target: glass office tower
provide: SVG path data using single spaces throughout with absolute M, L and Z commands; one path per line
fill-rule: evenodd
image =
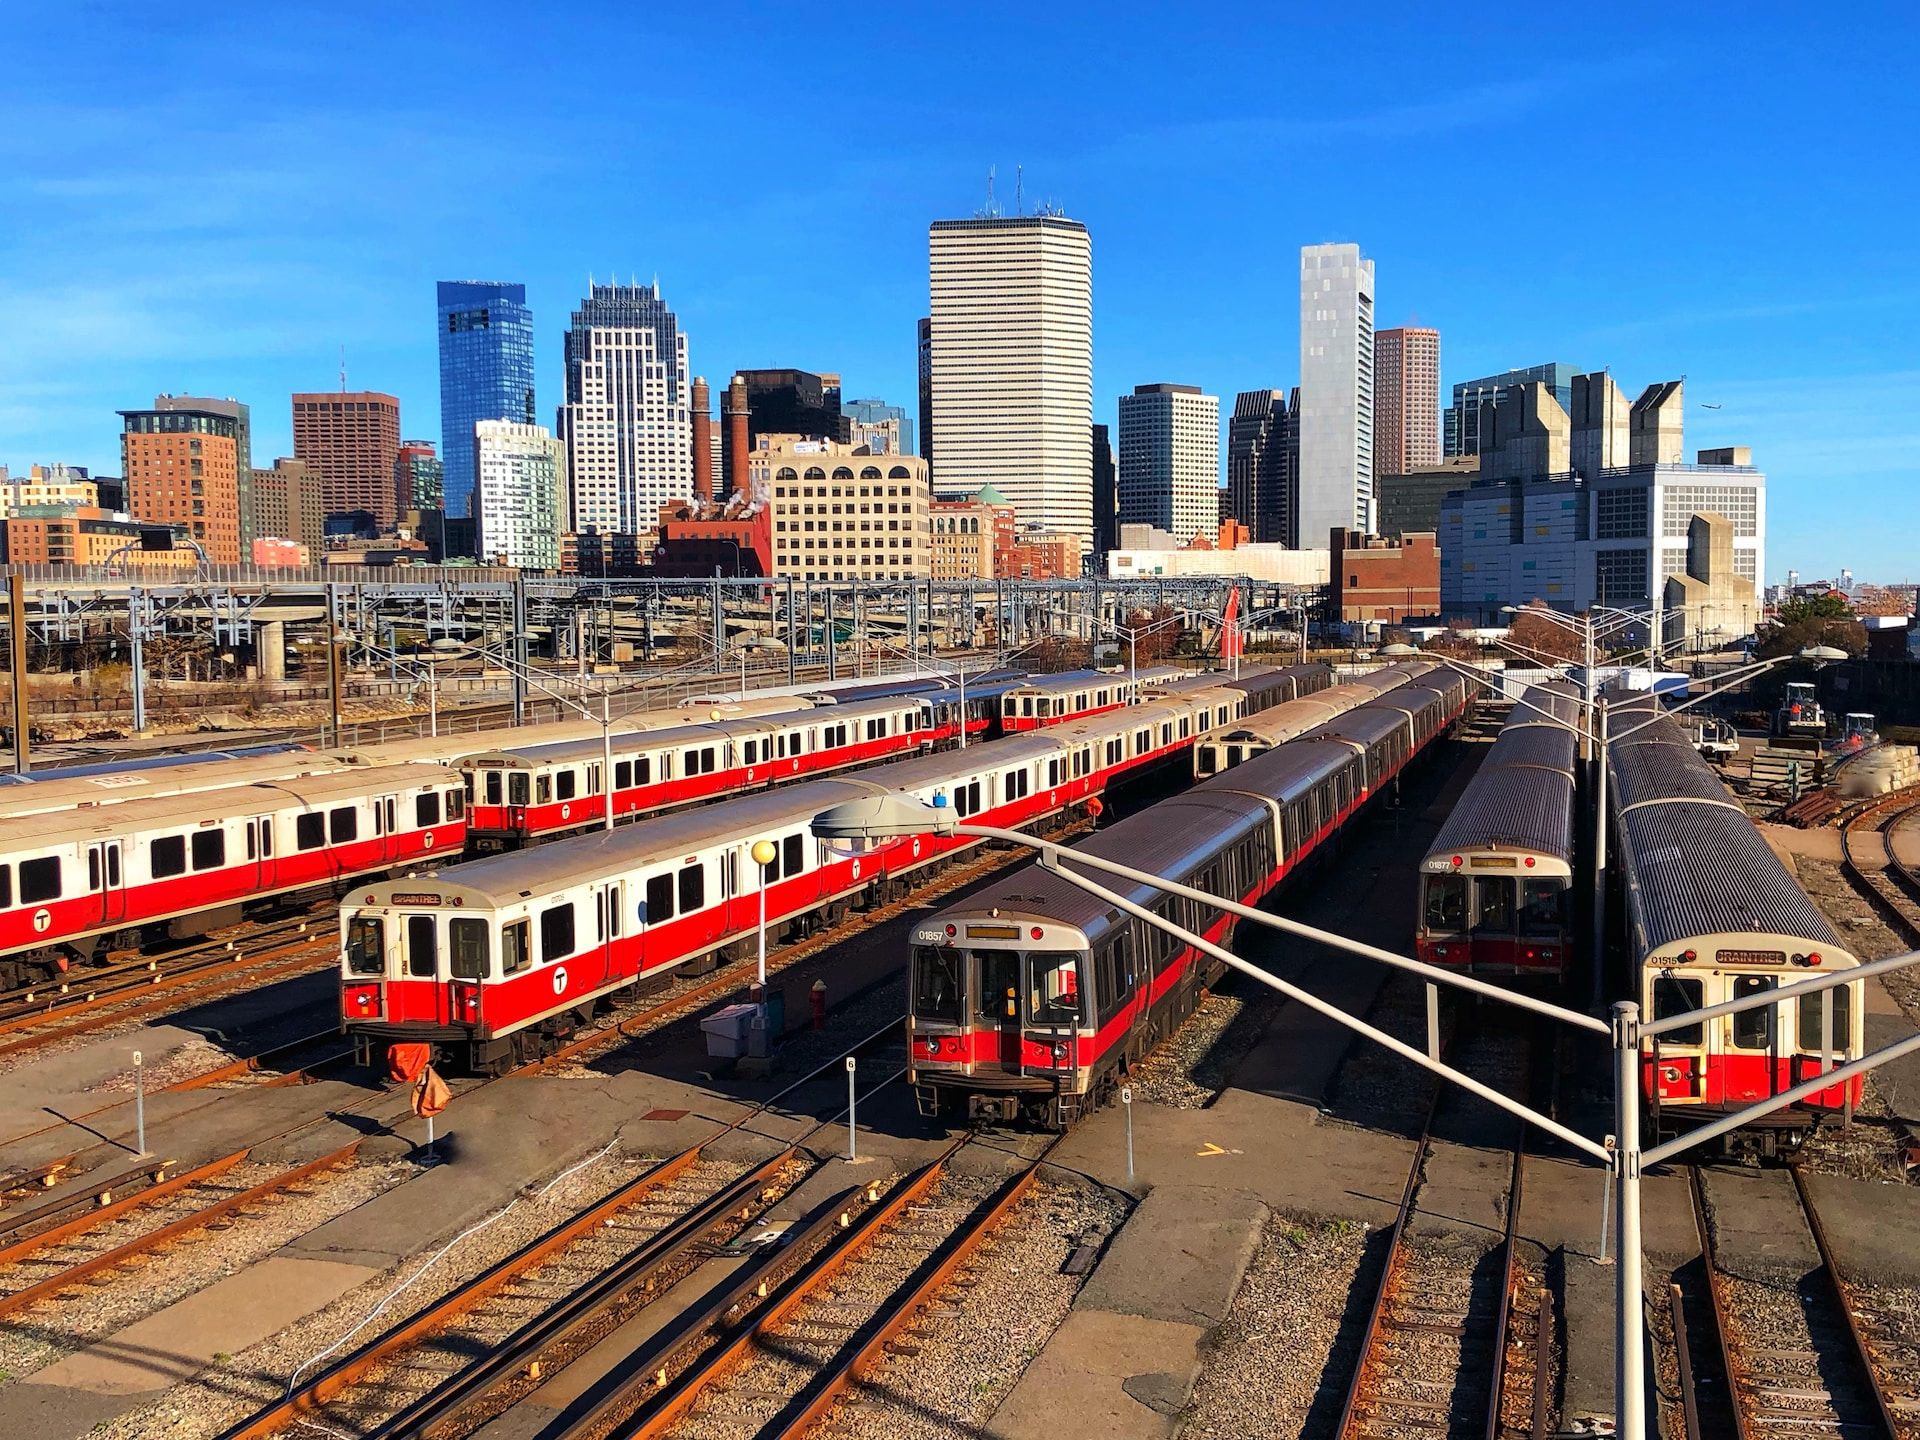
M 437 285 L 442 431 L 440 454 L 444 477 L 444 505 L 447 515 L 470 516 L 476 475 L 474 425 L 481 420 L 503 420 L 530 425 L 535 419 L 533 328 L 524 285 L 481 281 L 442 281 Z

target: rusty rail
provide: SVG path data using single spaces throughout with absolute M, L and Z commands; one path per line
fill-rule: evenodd
M 126 1213 L 232 1168 L 246 1158 L 249 1151 L 242 1149 L 169 1178 L 162 1178 L 175 1164 L 169 1160 L 151 1160 L 92 1182 L 86 1189 L 36 1207 L 15 1217 L 7 1235 L 12 1236 L 33 1224 L 91 1205 L 95 1207 L 78 1217 L 8 1241 L 0 1249 L 0 1264 L 8 1264 L 34 1251 L 117 1218 Z M 152 1177 L 152 1183 L 116 1201 L 111 1193 L 144 1177 Z
M 1915 1398 L 1911 1391 L 1902 1397 L 1906 1405 L 1898 1405 L 1889 1393 L 1876 1360 L 1872 1339 L 1862 1319 L 1865 1308 L 1844 1278 L 1832 1250 L 1824 1222 L 1814 1202 L 1801 1168 L 1796 1165 L 1788 1167 L 1810 1232 L 1837 1307 L 1844 1319 L 1851 1346 L 1850 1360 L 1857 1369 L 1872 1400 L 1886 1440 L 1901 1440 L 1903 1433 L 1896 1420 L 1896 1409 L 1911 1407 Z

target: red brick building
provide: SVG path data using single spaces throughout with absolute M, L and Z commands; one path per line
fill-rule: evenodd
M 292 395 L 294 453 L 318 478 L 323 510 L 327 515 L 358 510 L 372 513 L 381 529 L 391 529 L 397 520 L 395 477 L 400 445 L 399 401 L 393 396 L 376 392 L 319 392 Z
M 1416 533 L 1390 539 L 1335 528 L 1330 534 L 1329 587 L 1333 611 L 1342 622 L 1374 622 L 1391 625 L 1436 613 L 1440 605 L 1440 565 L 1436 534 Z
M 239 454 L 237 423 L 232 415 L 181 407 L 161 410 L 123 410 L 122 463 L 128 509 L 135 519 L 182 528 L 202 547 L 211 563 L 241 564 Z

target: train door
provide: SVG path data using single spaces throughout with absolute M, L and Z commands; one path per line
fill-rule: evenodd
M 392 796 L 380 796 L 372 801 L 375 836 L 380 840 L 379 853 L 382 858 L 390 860 L 398 856 L 398 841 L 395 833 L 397 826 L 397 799 Z
M 249 841 L 251 851 L 257 855 L 257 875 L 261 890 L 267 889 L 276 883 L 274 856 L 274 822 L 272 816 L 263 816 L 250 822 L 254 832 Z
M 90 847 L 88 863 L 89 878 L 100 897 L 100 920 L 107 922 L 122 920 L 126 914 L 126 901 L 123 879 L 122 842 L 117 839 L 98 843 Z
M 1652 1064 L 1651 1089 L 1655 1106 L 1699 1104 L 1707 1100 L 1707 1035 L 1704 1021 L 1659 1036 L 1649 1060 Z M 1657 1021 L 1698 1009 L 1708 1002 L 1705 980 L 1701 976 L 1654 970 L 1650 979 L 1650 1014 Z
M 1781 1051 L 1777 1006 L 1762 1006 L 1723 1017 L 1714 1023 L 1722 1028 L 1721 1041 L 1719 1102 L 1744 1103 L 1764 1098 L 1777 1091 Z M 1779 983 L 1774 975 L 1736 974 L 1727 977 L 1725 1000 L 1738 1000 L 1773 992 Z
M 1852 1024 L 1853 1007 L 1851 991 L 1856 987 L 1850 983 L 1816 994 L 1800 996 L 1792 1007 L 1781 1006 L 1781 1025 L 1787 1028 L 1792 1040 L 1788 1085 L 1804 1082 L 1821 1073 L 1823 1057 L 1831 1055 L 1827 1070 L 1844 1063 L 1859 1053 L 1853 1049 Z M 1844 1086 L 1856 1082 L 1843 1082 L 1818 1093 L 1806 1102 L 1838 1107 L 1844 1100 Z M 1827 1018 L 1827 1003 L 1832 1005 L 1830 1028 Z
M 414 981 L 438 982 L 443 978 L 440 960 L 439 921 L 437 914 L 426 913 L 405 915 L 403 926 L 403 978 Z M 416 1020 L 429 1019 L 441 1024 L 450 1023 L 452 1016 L 450 987 L 437 983 L 421 986 L 417 994 L 423 998 L 430 991 L 433 996 L 432 1015 L 410 1014 L 405 1018 Z
M 1019 1012 L 1020 957 L 1017 952 L 988 950 L 976 952 L 978 984 L 975 991 L 975 1024 L 980 1033 L 995 1035 L 996 1043 L 983 1055 L 976 1051 L 976 1058 L 991 1063 L 997 1059 L 1003 1069 L 1012 1075 L 1021 1073 L 1021 1030 Z
M 1506 877 L 1481 875 L 1472 880 L 1473 904 L 1470 935 L 1472 962 L 1476 968 L 1495 967 L 1504 972 L 1514 968 L 1514 882 Z

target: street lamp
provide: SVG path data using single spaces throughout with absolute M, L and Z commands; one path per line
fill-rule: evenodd
M 759 868 L 758 943 L 757 983 L 763 993 L 767 978 L 766 956 L 767 871 L 777 857 L 777 848 L 771 840 L 762 839 L 755 842 L 751 848 L 751 857 Z

